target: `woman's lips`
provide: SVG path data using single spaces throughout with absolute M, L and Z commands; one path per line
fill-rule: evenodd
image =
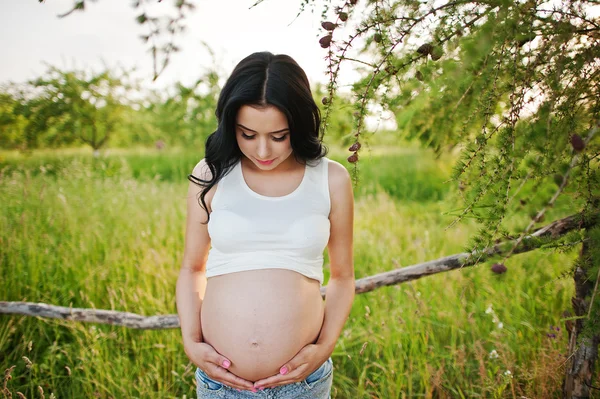
M 269 165 L 275 160 L 263 161 L 257 159 L 258 162 L 263 165 Z

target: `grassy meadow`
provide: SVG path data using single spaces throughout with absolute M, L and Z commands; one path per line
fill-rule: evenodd
M 38 151 L 27 156 L 12 152 L 0 152 L 0 300 L 41 302 L 64 306 L 119 310 L 148 315 L 176 313 L 175 285 L 182 256 L 187 183 L 186 176 L 203 155 L 189 150 L 113 150 L 95 159 L 89 150 Z M 514 256 L 506 262 L 508 272 L 499 276 L 490 271 L 491 262 L 357 295 L 349 319 L 333 353 L 334 371 L 332 398 L 560 398 L 567 339 L 561 318 L 574 292 L 572 278 L 562 275 L 578 255 L 579 246 L 562 254 L 544 250 Z M 0 315 L 0 367 L 5 397 L 60 398 L 195 398 L 194 367 L 184 354 L 179 330 L 140 331 L 117 327 L 29 317 Z M 455 218 L 447 213 L 459 207 L 455 185 L 447 182 L 453 163 L 451 155 L 438 160 L 429 152 L 411 146 L 400 148 L 361 150 L 359 182 L 355 189 L 355 269 L 357 278 L 461 252 L 479 226 L 469 219 L 445 229 Z M 546 222 L 568 215 L 571 198 L 561 197 L 554 208 L 547 210 Z M 329 156 L 350 168 L 344 151 L 333 148 Z M 506 224 L 514 228 L 526 226 L 528 217 L 514 216 Z

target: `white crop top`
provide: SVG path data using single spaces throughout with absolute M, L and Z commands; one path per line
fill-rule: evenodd
M 323 252 L 329 240 L 330 230 L 329 214 L 331 208 L 328 183 L 328 158 L 322 157 L 315 166 L 306 165 L 304 176 L 299 186 L 290 194 L 278 197 L 264 196 L 253 191 L 244 180 L 240 161 L 218 183 L 211 205 L 212 211 L 208 225 L 208 231 L 211 238 L 211 248 L 209 252 L 206 267 L 206 276 L 209 277 L 242 271 L 274 268 L 292 270 L 323 283 Z

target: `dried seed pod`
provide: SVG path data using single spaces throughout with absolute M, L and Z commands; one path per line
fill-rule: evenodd
M 329 97 L 325 96 L 322 99 L 322 103 L 323 105 L 327 105 L 330 102 Z
M 361 144 L 359 142 L 355 142 L 349 149 L 349 151 L 354 152 L 358 151 L 361 147 Z
M 380 33 L 376 33 L 373 37 L 373 39 L 376 43 L 380 43 L 382 40 L 382 35 Z
M 571 137 L 570 141 L 575 151 L 580 152 L 585 148 L 585 144 L 582 138 L 578 135 L 574 133 Z
M 438 46 L 434 46 L 430 54 L 432 60 L 436 61 L 440 59 L 442 57 L 443 53 L 443 49 L 440 47 Z
M 426 43 L 422 45 L 417 49 L 417 51 L 418 53 L 424 55 L 429 55 L 433 49 L 433 47 L 430 43 Z
M 348 14 L 345 12 L 340 12 L 338 15 L 340 20 L 344 22 L 348 19 Z
M 359 0 L 350 0 L 350 4 L 352 5 L 356 5 L 358 1 Z
M 506 272 L 507 270 L 506 266 L 504 264 L 498 263 L 496 263 L 491 266 L 491 271 L 497 274 L 502 274 Z
M 321 27 L 322 25 L 322 28 L 328 31 L 333 31 L 336 27 L 337 25 L 329 21 L 324 21 L 326 22 L 322 22 Z
M 358 155 L 355 151 L 355 153 L 347 158 L 348 162 L 352 163 L 356 163 L 358 160 Z
M 424 77 L 421 71 L 419 70 L 418 69 L 415 75 L 415 76 L 418 80 L 422 82 L 424 79 Z
M 322 37 L 319 41 L 320 44 L 322 48 L 327 48 L 330 46 L 332 38 L 332 36 L 330 33 L 329 35 Z

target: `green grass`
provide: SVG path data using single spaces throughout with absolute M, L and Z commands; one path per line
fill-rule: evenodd
M 0 153 L 0 248 L 0 300 L 45 302 L 56 305 L 120 310 L 149 315 L 175 313 L 175 289 L 183 248 L 186 177 L 201 156 L 191 151 L 115 151 L 95 159 L 86 151 L 39 152 L 27 157 L 9 152 Z M 488 397 L 493 398 L 560 398 L 567 341 L 560 319 L 563 311 L 570 308 L 573 285 L 571 278 L 560 278 L 577 256 L 578 248 L 565 253 L 540 251 L 514 256 L 507 262 L 508 272 L 502 276 L 490 273 L 488 263 L 358 295 L 333 355 L 335 368 L 332 398 Z M 178 330 L 140 331 L 117 327 L 19 316 L 0 316 L 0 372 L 14 366 L 6 388 L 15 398 L 18 391 L 29 397 L 41 397 L 38 387 L 58 398 L 157 398 L 194 397 L 194 367 L 184 354 Z M 445 213 L 457 207 L 455 189 L 447 181 L 452 165 L 450 157 L 436 161 L 429 152 L 412 148 L 390 150 L 365 152 L 359 164 L 360 180 L 356 188 L 355 265 L 357 278 L 460 252 L 478 227 L 471 219 L 445 229 L 454 219 Z M 568 197 L 545 214 L 548 221 L 570 214 Z M 332 149 L 330 156 L 348 166 L 345 151 Z M 508 224 L 522 227 L 529 219 L 513 216 Z M 561 326 L 556 339 L 548 338 L 549 326 Z

